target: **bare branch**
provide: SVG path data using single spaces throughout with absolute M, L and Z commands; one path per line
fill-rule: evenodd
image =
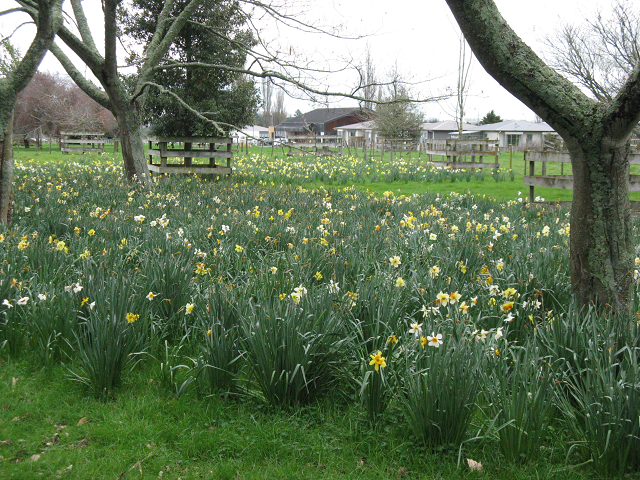
M 81 72 L 77 69 L 73 63 L 55 43 L 51 46 L 50 50 L 61 64 L 67 73 L 77 85 L 95 101 L 104 107 L 104 108 L 111 109 L 111 105 L 108 96 L 95 85 L 84 77 Z
M 618 94 L 608 106 L 604 118 L 603 123 L 609 130 L 609 134 L 612 140 L 624 143 L 627 141 L 629 136 L 640 121 L 640 62 L 635 68 L 623 86 Z
M 200 112 L 192 107 L 177 94 L 168 89 L 163 86 L 153 82 L 146 82 L 141 86 L 143 90 L 148 87 L 153 87 L 158 89 L 160 93 L 168 95 L 175 99 L 182 107 L 199 118 L 215 127 L 221 134 L 225 133 L 221 126 L 221 125 L 235 127 L 235 126 L 217 122 L 205 116 L 205 114 L 215 114 L 215 112 Z
M 254 71 L 246 69 L 242 67 L 232 67 L 227 65 L 202 63 L 198 62 L 171 62 L 173 63 L 156 66 L 154 70 L 159 71 L 169 69 L 191 67 L 195 67 L 211 69 L 219 69 L 248 75 L 257 78 L 261 78 L 278 79 L 301 89 L 306 92 L 318 95 L 332 97 L 342 97 L 349 98 L 360 101 L 368 101 L 369 99 L 355 94 L 363 87 L 357 87 L 349 93 L 343 92 L 335 92 L 314 88 L 292 77 L 273 70 Z M 439 95 L 434 97 L 410 99 L 410 101 L 416 103 L 424 103 L 446 99 L 450 95 Z M 406 102 L 406 99 L 402 100 L 392 100 L 386 101 L 372 100 L 375 103 L 381 103 L 379 104 Z M 383 83 L 374 83 L 378 86 L 391 85 L 393 81 Z
M 0 11 L 0 17 L 5 15 L 9 15 L 15 13 L 28 13 L 27 9 L 23 8 L 11 8 L 11 9 Z
M 91 69 L 93 73 L 98 75 L 104 60 L 102 56 L 96 51 L 89 48 L 74 34 L 67 28 L 63 26 L 58 32 L 58 35 L 63 42 Z
M 82 6 L 81 0 L 71 0 L 71 4 L 73 9 L 74 15 L 76 21 L 76 25 L 81 36 L 83 42 L 88 49 L 92 50 L 96 53 L 98 53 L 91 31 L 89 27 L 87 19 Z

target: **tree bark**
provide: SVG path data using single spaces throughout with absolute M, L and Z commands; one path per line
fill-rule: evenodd
M 113 112 L 118 124 L 122 149 L 124 164 L 126 175 L 129 180 L 134 180 L 143 183 L 148 183 L 150 180 L 148 166 L 144 152 L 144 144 L 141 132 L 141 121 L 136 109 L 132 107 L 129 101 L 123 104 L 112 99 Z
M 0 142 L 0 224 L 9 224 L 11 219 L 12 189 L 14 163 L 12 139 L 13 133 L 13 115 L 11 115 L 3 131 L 3 138 Z
M 596 305 L 602 310 L 625 311 L 630 307 L 632 298 L 634 245 L 632 231 L 628 185 L 629 171 L 629 145 L 611 146 L 603 137 L 597 140 L 585 138 L 570 143 L 574 189 L 571 216 L 571 236 L 570 249 L 572 289 L 579 305 Z
M 446 0 L 472 50 L 486 71 L 506 89 L 552 126 L 563 138 L 570 152 L 574 180 L 571 220 L 571 236 L 570 249 L 572 286 L 576 300 L 580 306 L 594 305 L 601 311 L 627 312 L 631 306 L 634 247 L 632 233 L 628 185 L 629 171 L 629 152 L 628 139 L 634 127 L 640 120 L 640 64 L 632 73 L 617 96 L 609 103 L 599 103 L 587 97 L 573 84 L 546 65 L 513 31 L 501 16 L 493 0 Z

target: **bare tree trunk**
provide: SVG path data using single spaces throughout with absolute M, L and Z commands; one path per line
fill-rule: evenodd
M 124 164 L 126 175 L 129 180 L 135 180 L 142 183 L 148 183 L 150 179 L 147 161 L 144 152 L 144 144 L 141 132 L 142 123 L 136 107 L 132 103 L 128 95 L 120 83 L 116 83 L 107 92 L 111 101 L 112 111 L 118 123 Z
M 136 180 L 142 183 L 147 183 L 150 179 L 147 161 L 144 152 L 144 144 L 141 132 L 141 125 L 136 115 L 129 115 L 133 112 L 126 112 L 122 115 L 116 115 L 119 127 L 122 151 L 126 175 L 129 180 Z
M 628 184 L 629 173 L 628 144 L 611 148 L 606 140 L 590 145 L 585 139 L 578 145 L 571 145 L 570 150 L 572 160 L 574 189 L 571 216 L 571 239 L 570 246 L 572 287 L 578 303 L 582 305 L 594 304 L 617 311 L 625 311 L 630 305 L 633 280 L 632 271 L 634 248 L 631 220 Z
M 0 224 L 6 224 L 10 223 L 12 210 L 11 206 L 12 200 L 12 186 L 14 163 L 12 139 L 13 135 L 13 116 L 12 114 L 6 125 L 3 138 L 0 142 Z

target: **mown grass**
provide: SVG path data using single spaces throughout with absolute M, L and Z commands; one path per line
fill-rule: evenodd
M 6 479 L 63 478 L 70 479 L 158 478 L 169 479 L 349 479 L 354 478 L 463 479 L 472 478 L 507 479 L 583 479 L 589 476 L 578 469 L 564 470 L 559 463 L 544 461 L 518 468 L 500 459 L 501 455 L 489 442 L 470 445 L 464 455 L 483 463 L 483 472 L 470 471 L 467 467 L 457 468 L 458 453 L 455 448 L 431 451 L 418 447 L 412 435 L 390 419 L 383 427 L 373 428 L 365 422 L 357 408 L 332 401 L 325 401 L 293 412 L 271 408 L 247 398 L 222 399 L 213 395 L 205 398 L 190 394 L 177 399 L 158 386 L 152 371 L 144 369 L 131 376 L 113 401 L 102 402 L 84 394 L 77 385 L 64 380 L 65 370 L 59 367 L 46 372 L 26 361 L 0 363 L 0 396 L 2 403 L 0 414 L 0 477 Z

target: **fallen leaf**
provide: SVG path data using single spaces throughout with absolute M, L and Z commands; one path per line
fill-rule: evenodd
M 18 421 L 22 419 L 27 418 L 32 415 L 30 414 L 32 413 L 27 413 L 20 416 L 15 417 L 10 421 L 14 422 Z
M 13 443 L 9 440 L 3 440 L 5 441 L 0 441 L 0 445 L 13 445 Z
M 409 472 L 409 469 L 406 467 L 400 467 L 396 473 L 395 472 L 395 477 L 398 478 L 403 478 L 407 476 Z
M 475 461 L 471 459 L 467 459 L 467 462 L 470 470 L 473 471 L 482 471 L 482 464 L 479 462 Z
M 19 380 L 19 378 L 17 377 L 12 377 L 12 387 L 15 387 Z
M 77 426 L 80 426 L 85 424 L 86 422 L 87 424 L 88 419 L 87 417 L 84 417 L 80 418 L 77 424 Z
M 35 461 L 34 462 L 39 460 L 41 456 L 41 454 L 35 454 L 31 456 L 31 461 Z

